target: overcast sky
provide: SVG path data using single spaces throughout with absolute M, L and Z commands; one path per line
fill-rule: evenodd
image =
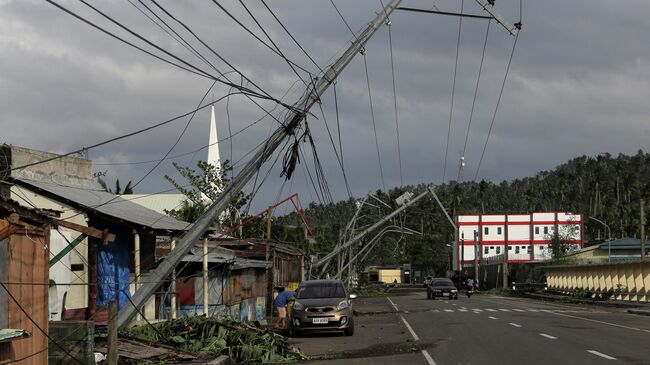
M 501 103 L 478 178 L 496 181 L 531 175 L 582 154 L 595 155 L 602 152 L 631 154 L 650 145 L 650 29 L 648 1 L 548 0 L 523 2 L 523 25 Z M 0 1 L 0 142 L 53 152 L 63 153 L 139 129 L 194 109 L 213 81 L 166 64 L 105 35 L 44 1 Z M 391 17 L 404 183 L 442 182 L 451 100 L 459 18 L 397 11 Z M 262 89 L 290 104 L 299 99 L 305 87 L 285 62 L 245 31 L 211 1 L 158 1 L 161 5 L 190 28 L 213 49 Z M 339 77 L 337 91 L 344 161 L 352 192 L 357 196 L 382 187 L 362 55 L 358 55 Z M 349 45 L 352 35 L 328 0 L 266 0 L 278 17 L 319 65 L 325 68 Z M 383 26 L 365 48 L 377 131 L 386 188 L 400 184 L 387 28 Z M 154 164 L 138 162 L 160 159 L 176 141 L 187 122 L 186 117 L 167 126 L 89 151 L 95 171 L 107 171 L 109 180 L 138 181 Z M 473 179 L 488 131 L 514 38 L 495 22 L 491 26 L 466 155 L 465 180 Z M 487 23 L 485 19 L 463 19 L 446 176 L 455 180 L 467 129 Z M 217 73 L 141 13 L 147 10 L 136 1 L 92 1 L 103 11 L 166 50 L 211 73 Z M 325 119 L 316 105 L 308 121 L 334 200 L 347 198 L 342 174 L 325 128 L 326 122 L 339 146 L 332 88 L 322 97 Z M 256 211 L 293 192 L 298 192 L 304 204 L 317 198 L 303 167 L 298 166 L 292 182 L 281 185 L 281 156 L 252 205 Z M 258 1 L 243 0 L 287 58 L 316 75 L 317 70 Z M 223 159 L 240 160 L 279 125 L 269 116 L 232 139 L 219 145 Z M 187 166 L 207 157 L 207 150 L 166 161 L 135 188 L 137 193 L 154 193 L 172 188 L 162 176 L 175 173 L 171 161 Z M 209 109 L 198 112 L 170 156 L 185 154 L 208 144 Z M 381 8 L 378 0 L 334 0 L 354 31 L 361 30 Z M 232 96 L 229 101 L 230 129 L 234 134 L 266 113 L 242 96 Z M 147 49 L 153 50 L 76 0 L 59 0 L 65 7 Z M 404 0 L 401 6 L 459 12 L 461 0 Z M 221 72 L 230 71 L 228 66 L 158 10 L 159 14 Z M 238 1 L 219 1 L 222 5 L 264 40 L 264 36 Z M 519 20 L 519 0 L 499 0 L 496 8 L 513 23 Z M 225 100 L 216 104 L 219 138 L 229 137 L 229 128 Z M 464 0 L 466 13 L 485 14 L 474 0 Z M 210 91 L 208 99 L 224 97 L 229 88 L 220 84 Z M 315 174 L 310 152 L 305 165 Z M 260 181 L 271 167 L 270 163 L 261 168 Z M 287 111 L 277 108 L 273 114 L 281 119 Z M 238 84 L 240 77 L 233 73 L 227 75 Z M 260 102 L 269 110 L 274 103 Z M 308 73 L 298 70 L 308 82 Z M 156 6 L 143 0 L 153 10 Z

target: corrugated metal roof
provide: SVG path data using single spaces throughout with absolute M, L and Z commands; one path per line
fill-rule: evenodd
M 22 185 L 39 189 L 56 196 L 64 199 L 82 208 L 87 208 L 100 213 L 114 218 L 123 220 L 138 225 L 158 230 L 185 231 L 190 224 L 186 222 L 180 221 L 147 208 L 123 198 L 99 189 L 84 187 L 69 186 L 52 181 L 50 182 L 38 181 L 21 178 L 15 180 Z
M 133 202 L 140 205 L 163 214 L 165 210 L 169 211 L 180 208 L 183 201 L 188 200 L 186 196 L 182 194 L 155 194 L 151 195 L 141 194 L 131 194 L 127 197 Z
M 22 329 L 0 329 L 0 343 L 8 341 L 15 339 L 29 336 L 28 332 Z
M 207 256 L 209 263 L 216 264 L 222 264 L 229 263 L 233 264 L 232 269 L 236 270 L 252 268 L 267 268 L 271 267 L 271 262 L 263 260 L 249 260 L 235 257 L 235 255 L 227 250 L 219 250 L 216 252 L 209 252 Z M 199 247 L 193 247 L 191 251 L 192 253 L 184 256 L 182 262 L 203 262 L 203 249 Z
M 628 237 L 624 237 L 622 238 L 613 240 L 609 242 L 606 241 L 598 246 L 602 250 L 608 250 L 611 245 L 611 250 L 628 250 L 635 249 L 640 250 L 640 239 Z M 648 245 L 650 249 L 650 244 Z

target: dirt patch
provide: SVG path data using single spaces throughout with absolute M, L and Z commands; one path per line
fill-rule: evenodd
M 436 347 L 438 341 L 405 341 L 407 342 L 393 343 L 377 344 L 361 349 L 350 350 L 333 353 L 322 355 L 317 355 L 311 356 L 312 360 L 326 360 L 377 357 L 406 354 L 412 353 L 431 348 Z

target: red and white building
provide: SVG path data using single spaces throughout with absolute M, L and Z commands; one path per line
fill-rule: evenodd
M 506 260 L 510 263 L 540 261 L 551 258 L 551 239 L 556 231 L 571 249 L 580 249 L 583 244 L 583 221 L 581 215 L 565 212 L 545 212 L 541 213 L 519 214 L 456 215 L 457 233 L 457 240 L 455 256 L 455 269 L 459 268 L 462 259 L 463 266 L 472 266 L 477 258 L 480 263 Z

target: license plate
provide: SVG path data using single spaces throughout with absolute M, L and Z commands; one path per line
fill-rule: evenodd
M 451 294 L 447 293 L 443 293 L 443 296 L 448 296 Z
M 313 318 L 312 321 L 313 324 L 327 324 L 328 322 L 328 318 Z

